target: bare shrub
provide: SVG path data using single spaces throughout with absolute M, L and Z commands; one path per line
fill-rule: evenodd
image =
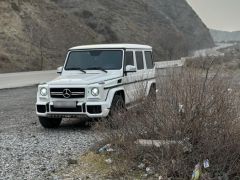
M 188 67 L 199 69 L 204 69 L 205 67 L 209 67 L 209 64 L 211 64 L 211 66 L 218 69 L 220 68 L 225 72 L 231 72 L 231 73 L 236 71 L 239 70 L 239 62 L 240 56 L 239 49 L 239 45 L 236 45 L 236 46 L 225 49 L 219 51 L 223 53 L 222 56 L 212 56 L 208 57 L 208 56 L 188 58 L 186 60 L 185 66 Z
M 11 6 L 14 11 L 20 12 L 20 9 L 21 11 L 18 1 L 17 3 L 15 2 L 11 2 Z
M 217 57 L 211 56 L 213 57 L 201 57 L 187 58 L 186 61 L 185 66 L 187 67 L 199 69 L 205 69 L 211 66 L 212 67 L 218 67 L 218 68 L 224 64 L 227 60 L 227 58 L 229 62 L 230 61 L 227 57 L 223 56 L 224 57 L 219 56 Z
M 0 62 L 4 62 L 5 63 L 9 61 L 9 58 L 7 54 L 0 52 Z
M 142 162 L 147 166 L 154 167 L 155 171 L 165 177 L 169 177 L 183 179 L 190 179 L 191 174 L 194 167 L 197 163 L 202 163 L 206 159 L 210 159 L 210 168 L 202 170 L 204 174 L 210 177 L 216 177 L 225 174 L 231 178 L 240 176 L 240 132 L 238 87 L 231 83 L 231 78 L 219 76 L 219 73 L 214 73 L 207 67 L 203 70 L 199 70 L 188 68 L 182 69 L 182 72 L 169 71 L 165 77 L 159 77 L 158 82 L 158 87 L 157 102 L 150 99 L 141 102 L 138 107 L 114 117 L 110 122 L 115 124 L 118 129 L 111 129 L 108 121 L 99 122 L 96 127 L 107 142 L 113 144 L 117 152 L 113 154 L 120 159 L 126 161 L 129 169 L 124 169 L 125 173 L 129 170 L 136 169 L 138 164 Z M 170 143 L 166 143 L 160 146 L 143 146 L 135 144 L 138 139 L 159 140 L 163 140 Z M 114 162 L 121 167 L 121 163 Z

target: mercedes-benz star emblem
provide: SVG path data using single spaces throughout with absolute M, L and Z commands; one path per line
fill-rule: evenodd
M 63 92 L 63 97 L 66 98 L 70 98 L 72 93 L 69 89 L 64 89 Z

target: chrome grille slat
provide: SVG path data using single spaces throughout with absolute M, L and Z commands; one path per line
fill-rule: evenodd
M 73 94 L 78 95 L 82 95 L 86 93 L 82 92 L 72 92 L 72 95 L 75 95 Z
M 52 95 L 62 95 L 64 93 L 58 92 L 51 92 Z
M 50 94 L 52 98 L 67 98 L 65 97 L 64 96 L 64 90 L 70 90 L 71 94 L 71 96 L 66 99 L 77 98 L 84 98 L 85 96 L 85 88 L 50 88 Z

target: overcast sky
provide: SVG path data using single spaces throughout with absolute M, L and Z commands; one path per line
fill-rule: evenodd
M 240 0 L 187 0 L 189 3 L 200 17 L 205 24 L 210 28 L 221 30 L 232 31 L 240 30 Z

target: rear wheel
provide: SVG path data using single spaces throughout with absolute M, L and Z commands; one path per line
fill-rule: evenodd
M 51 118 L 43 117 L 39 117 L 39 121 L 41 125 L 45 128 L 58 128 L 60 126 L 62 119 L 60 118 Z
M 149 100 L 154 101 L 155 102 L 157 97 L 156 90 L 156 86 L 154 85 L 152 85 L 149 91 L 149 95 L 148 96 Z

